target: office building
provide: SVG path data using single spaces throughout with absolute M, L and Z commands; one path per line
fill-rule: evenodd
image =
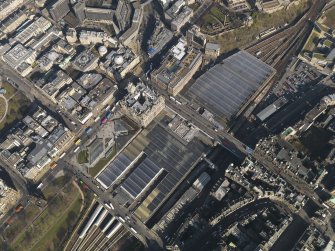
M 205 55 L 211 58 L 215 58 L 219 56 L 220 54 L 220 45 L 218 44 L 211 43 L 207 43 L 205 47 Z
M 156 85 L 163 89 L 167 90 L 170 94 L 174 96 L 178 94 L 191 79 L 192 77 L 199 68 L 202 62 L 202 55 L 200 51 L 195 50 L 191 50 L 187 51 L 185 41 L 181 41 L 175 46 L 174 46 L 159 68 L 151 73 L 151 78 Z
M 118 27 L 121 32 L 123 32 L 130 27 L 131 22 L 132 8 L 130 4 L 127 0 L 119 0 L 118 3 L 115 13 L 115 15 L 117 22 Z
M 191 29 L 187 30 L 186 34 L 187 44 L 190 47 L 198 48 L 199 49 L 203 49 L 206 44 L 207 38 L 206 40 L 206 35 L 201 32 L 200 27 L 193 25 Z
M 174 31 L 179 31 L 181 27 L 185 25 L 190 19 L 193 15 L 193 11 L 190 7 L 186 6 L 184 7 L 183 7 L 180 13 L 172 20 L 171 25 L 171 30 Z
M 73 7 L 74 12 L 76 16 L 79 20 L 81 22 L 83 22 L 84 21 L 86 16 L 85 15 L 85 10 L 86 4 L 85 6 L 85 1 L 81 0 L 79 0 Z
M 1 1 L 0 2 L 0 20 L 2 20 L 6 18 L 7 17 L 22 4 L 24 3 L 24 0 L 3 0 Z
M 69 0 L 56 0 L 48 9 L 50 14 L 52 18 L 53 19 L 57 22 L 66 16 L 70 11 L 70 7 Z

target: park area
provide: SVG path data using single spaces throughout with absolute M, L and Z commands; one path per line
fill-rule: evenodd
M 0 98 L 0 130 L 10 126 L 13 122 L 22 118 L 24 113 L 28 108 L 30 104 L 30 102 L 24 95 L 24 94 L 18 91 L 12 86 L 8 83 L 2 83 L 1 88 L 5 89 L 6 93 Z M 4 105 L 4 103 L 7 103 L 7 106 Z
M 43 191 L 47 205 L 43 207 L 38 205 L 37 201 L 32 201 L 25 209 L 21 211 L 7 228 L 4 233 L 3 237 L 9 245 L 9 250 L 13 250 L 17 251 L 24 250 L 38 251 L 51 250 L 60 250 L 65 244 L 73 230 L 83 210 L 84 202 L 84 195 L 77 184 L 68 176 L 61 176 L 56 179 L 47 186 Z
M 240 27 L 243 23 L 242 21 L 245 17 L 245 15 L 240 13 L 229 12 L 219 4 L 213 4 L 205 14 L 199 19 L 197 23 L 201 28 L 202 32 L 209 35 L 217 34 L 221 32 Z
M 324 18 L 322 23 L 326 26 L 331 29 L 334 29 L 335 27 L 335 7 L 333 7 L 331 8 L 324 13 L 323 16 Z

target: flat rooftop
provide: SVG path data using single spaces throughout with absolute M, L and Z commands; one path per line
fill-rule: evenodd
M 216 65 L 210 69 L 196 80 L 194 84 L 187 90 L 186 95 L 192 100 L 204 106 L 219 116 L 223 116 L 229 119 L 238 112 L 257 90 L 265 82 L 273 75 L 275 71 L 273 68 L 245 51 L 240 51 L 235 54 L 223 60 L 222 63 Z
M 197 137 L 192 138 L 189 142 L 179 136 L 172 130 L 168 126 L 168 121 L 173 119 L 165 114 L 158 122 L 154 121 L 145 129 L 120 153 L 107 166 L 97 177 L 97 181 L 106 188 L 116 184 L 118 193 L 117 198 L 120 203 L 133 203 L 140 195 L 142 201 L 140 205 L 138 214 L 145 222 L 162 204 L 174 190 L 179 182 L 182 181 L 198 162 L 208 146 Z

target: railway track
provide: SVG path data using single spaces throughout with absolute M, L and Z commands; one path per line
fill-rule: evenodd
M 261 50 L 267 51 L 265 60 L 269 60 L 271 57 L 271 46 L 274 52 L 278 52 L 286 49 L 279 49 L 284 46 L 288 47 L 290 41 L 293 41 L 296 36 L 301 33 L 301 31 L 306 25 L 309 20 L 315 21 L 320 12 L 325 5 L 325 0 L 316 0 L 310 8 L 300 20 L 294 25 L 260 42 L 245 49 L 250 53 L 254 54 Z M 287 42 L 281 44 L 279 43 L 280 39 L 286 39 Z M 275 47 L 280 44 L 279 48 Z

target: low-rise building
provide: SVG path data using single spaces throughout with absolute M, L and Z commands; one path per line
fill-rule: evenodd
M 220 54 L 220 45 L 218 44 L 211 43 L 207 43 L 205 47 L 205 55 L 212 58 L 217 58 Z
M 2 59 L 10 66 L 15 69 L 19 69 L 17 68 L 22 64 L 26 63 L 32 65 L 30 64 L 34 63 L 37 55 L 36 51 L 30 48 L 28 48 L 19 43 L 18 43 L 10 49 L 7 53 L 3 55 Z

